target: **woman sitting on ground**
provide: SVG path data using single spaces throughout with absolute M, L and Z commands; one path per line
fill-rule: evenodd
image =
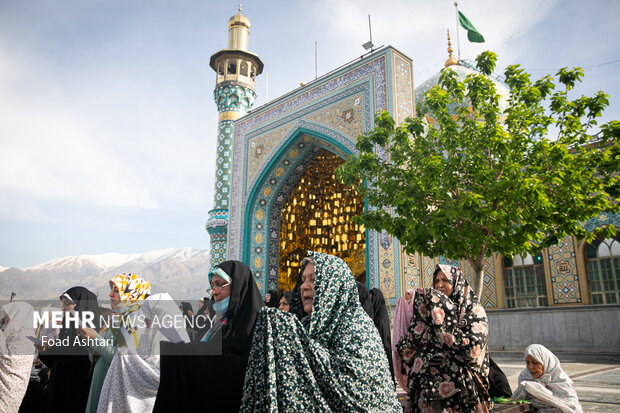
M 290 313 L 264 307 L 258 317 L 243 391 L 242 412 L 268 412 L 275 411 L 298 412 L 342 412 L 359 411 L 402 412 L 389 372 L 384 350 L 376 328 L 361 306 L 354 279 L 350 269 L 342 259 L 321 253 L 311 253 L 302 262 L 301 268 Z
M 215 267 L 209 274 L 210 291 L 214 299 L 213 308 L 217 314 L 212 326 L 198 343 L 161 343 L 160 376 L 160 384 L 153 412 L 187 412 L 207 409 L 214 412 L 239 412 L 243 386 L 256 317 L 264 304 L 249 267 L 238 261 L 226 261 Z
M 582 413 L 582 409 L 572 381 L 560 366 L 560 362 L 556 356 L 544 346 L 537 344 L 532 344 L 525 349 L 525 356 L 526 368 L 520 374 L 518 380 L 518 387 L 511 397 L 515 399 L 521 399 L 530 400 L 535 408 L 542 412 Z
M 402 338 L 397 347 L 402 360 L 410 366 L 408 389 L 413 411 L 448 411 L 487 412 L 491 401 L 488 391 L 488 377 L 489 367 L 487 351 L 488 323 L 485 310 L 468 284 L 462 271 L 457 267 L 445 265 L 438 265 L 433 275 L 433 289 L 420 289 L 416 292 L 413 309 L 414 313 L 408 333 Z

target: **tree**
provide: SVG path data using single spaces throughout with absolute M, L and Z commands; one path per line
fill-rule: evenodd
M 612 121 L 602 126 L 600 132 L 594 136 L 590 133 L 608 102 L 608 96 L 601 92 L 592 97 L 583 96 L 571 101 L 568 94 L 583 75 L 581 68 L 561 69 L 557 74 L 557 82 L 551 75 L 532 82 L 530 75 L 517 65 L 509 66 L 504 73 L 510 94 L 507 109 L 500 109 L 500 96 L 489 76 L 495 68 L 496 54 L 485 51 L 476 58 L 478 71 L 461 81 L 450 68 L 442 69 L 438 84 L 426 92 L 416 116 L 397 126 L 388 112 L 377 113 L 374 131 L 357 137 L 358 156 L 351 156 L 337 171 L 337 177 L 346 184 L 351 185 L 365 198 L 370 207 L 355 220 L 370 229 L 386 231 L 399 239 L 407 253 L 419 252 L 431 257 L 442 255 L 454 259 L 466 259 L 475 271 L 473 286 L 479 297 L 483 288 L 484 258 L 495 252 L 511 257 L 524 252 L 533 252 L 555 244 L 567 234 L 593 241 L 597 235 L 615 236 L 615 229 L 612 225 L 587 233 L 581 224 L 602 212 L 618 212 L 618 186 L 620 121 Z M 385 147 L 384 156 L 377 152 L 375 147 Z M 428 116 L 433 119 L 431 126 L 424 119 Z M 392 206 L 393 215 L 385 210 Z M 448 107 L 457 108 L 451 114 Z

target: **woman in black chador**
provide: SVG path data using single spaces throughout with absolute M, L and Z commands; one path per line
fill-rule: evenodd
M 57 346 L 41 352 L 39 358 L 50 370 L 50 376 L 47 391 L 46 412 L 56 412 L 67 413 L 76 412 L 83 413 L 86 407 L 90 386 L 90 363 L 87 347 L 76 344 L 76 338 L 81 339 L 72 323 L 65 329 L 63 316 L 63 326 L 60 330 L 58 339 L 63 340 L 68 339 L 68 345 Z M 94 314 L 93 325 L 98 330 L 100 321 L 97 297 L 94 293 L 83 287 L 77 286 L 69 289 L 60 296 L 62 310 L 66 313 L 73 311 L 78 314 L 82 312 L 90 312 Z
M 254 326 L 259 310 L 263 307 L 264 303 L 248 266 L 238 261 L 226 261 L 215 267 L 209 274 L 210 289 L 214 300 L 213 308 L 217 315 L 212 326 L 199 343 L 161 343 L 160 375 L 160 383 L 154 408 L 155 413 L 179 411 L 193 411 L 207 407 L 210 412 L 239 412 L 242 393 Z
M 387 357 L 388 365 L 393 380 L 394 382 L 394 372 L 391 355 L 392 350 L 390 320 L 385 301 L 384 296 L 381 290 L 377 288 L 370 289 L 370 299 L 373 309 L 373 321 L 379 333 Z

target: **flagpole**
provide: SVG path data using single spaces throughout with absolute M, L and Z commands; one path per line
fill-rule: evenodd
M 460 44 L 459 27 L 458 8 L 458 2 L 455 1 L 454 4 L 455 8 L 456 24 L 457 44 L 458 57 L 458 61 L 460 61 L 461 60 L 460 55 Z
M 315 41 L 315 79 L 319 78 L 318 77 L 318 41 Z

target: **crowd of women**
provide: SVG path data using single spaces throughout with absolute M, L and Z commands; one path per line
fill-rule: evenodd
M 33 311 L 29 304 L 17 302 L 4 305 L 5 321 L 0 336 L 0 412 L 164 412 L 203 409 L 219 412 L 351 412 L 403 412 L 396 391 L 397 384 L 408 391 L 410 411 L 433 412 L 485 412 L 490 410 L 498 376 L 487 350 L 488 322 L 484 309 L 459 268 L 439 264 L 434 272 L 432 288 L 407 291 L 397 302 L 392 329 L 382 290 L 369 290 L 355 280 L 348 266 L 339 257 L 310 252 L 304 260 L 293 292 L 269 291 L 264 301 L 248 266 L 238 261 L 225 261 L 210 271 L 208 281 L 211 300 L 205 299 L 196 314 L 186 301 L 178 305 L 168 294 L 151 294 L 150 283 L 136 274 L 119 274 L 110 280 L 110 301 L 112 312 L 121 322 L 93 326 L 63 326 L 57 333 L 59 339 L 90 338 L 88 347 L 72 346 L 50 349 L 27 339 L 36 335 L 32 325 Z M 562 369 L 556 356 L 539 344 L 526 348 L 526 368 L 519 377 L 519 385 L 512 398 L 530 400 L 536 408 L 565 412 L 582 412 L 572 382 Z M 68 313 L 92 312 L 98 316 L 101 309 L 94 294 L 83 287 L 73 287 L 60 295 L 62 310 Z M 154 327 L 154 319 L 179 316 L 189 321 L 204 315 L 210 319 L 209 326 L 176 326 L 169 331 Z M 29 380 L 35 355 L 46 366 L 39 381 Z M 145 326 L 138 327 L 137 318 L 146 320 Z M 509 389 L 500 394 L 510 396 Z

